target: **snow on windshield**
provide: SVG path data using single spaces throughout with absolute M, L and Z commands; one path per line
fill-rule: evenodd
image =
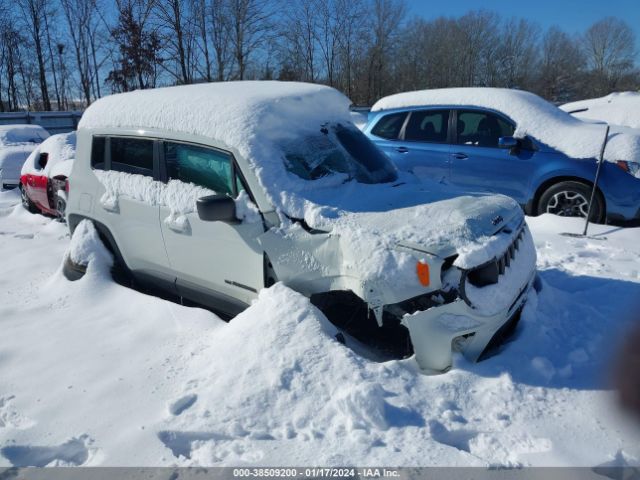
M 562 105 L 560 108 L 565 111 L 580 119 L 603 121 L 609 124 L 623 126 L 640 129 L 640 93 L 636 92 L 615 92 L 603 97 L 573 102 Z
M 0 146 L 5 146 L 27 144 L 38 144 L 50 136 L 47 131 L 41 127 L 36 125 L 5 125 L 0 127 Z
M 586 124 L 532 93 L 516 90 L 493 88 L 452 88 L 417 91 L 402 93 L 383 98 L 372 107 L 372 112 L 406 107 L 439 105 L 448 106 L 474 106 L 488 108 L 505 114 L 515 122 L 517 127 L 514 135 L 520 139 L 528 135 L 549 146 L 573 158 L 597 158 L 603 142 L 605 130 L 603 126 Z M 622 133 L 615 132 L 610 134 L 605 154 L 606 159 L 614 162 L 620 160 L 640 161 L 640 134 Z
M 344 182 L 353 179 L 362 183 L 383 183 L 394 181 L 397 177 L 394 167 L 381 151 L 374 147 L 359 130 L 339 124 L 321 127 L 316 134 L 310 135 L 303 138 L 284 142 L 282 148 L 285 153 L 285 164 L 288 171 L 305 180 L 314 180 L 334 174 L 343 174 Z

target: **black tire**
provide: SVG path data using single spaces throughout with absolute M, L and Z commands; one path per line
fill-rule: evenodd
M 545 190 L 540 197 L 537 208 L 537 214 L 550 213 L 562 216 L 566 216 L 586 218 L 593 187 L 583 183 L 575 181 L 563 181 L 553 185 Z M 598 190 L 595 195 L 590 217 L 590 221 L 597 223 L 604 223 L 606 216 L 606 212 L 604 200 L 601 193 Z
M 81 279 L 85 275 L 86 271 L 86 266 L 77 264 L 71 260 L 70 256 L 68 254 L 65 258 L 63 265 L 63 274 L 67 280 L 71 281 L 75 281 Z
M 33 202 L 31 201 L 22 185 L 20 185 L 19 190 L 20 188 L 21 196 L 21 201 L 24 208 L 31 213 L 39 213 L 39 210 Z
M 55 204 L 57 217 L 60 222 L 65 222 L 66 201 L 61 197 L 57 195 L 55 197 Z

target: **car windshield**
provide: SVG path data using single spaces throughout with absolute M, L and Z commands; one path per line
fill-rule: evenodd
M 291 141 L 282 146 L 285 154 L 285 164 L 288 171 L 305 180 L 315 180 L 332 175 L 339 174 L 345 175 L 345 181 L 354 180 L 358 182 L 370 184 L 391 182 L 397 179 L 396 169 L 379 149 L 356 128 L 336 124 L 321 127 L 316 134 Z

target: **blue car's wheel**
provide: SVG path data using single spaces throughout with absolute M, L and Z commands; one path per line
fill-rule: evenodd
M 553 185 L 542 194 L 538 205 L 538 214 L 549 213 L 561 216 L 579 217 L 586 218 L 589 210 L 589 203 L 592 191 L 592 187 L 582 183 L 574 181 L 564 181 Z M 601 194 L 597 192 L 594 198 L 594 203 L 591 210 L 590 220 L 594 222 L 601 223 L 605 220 L 605 208 L 604 201 Z

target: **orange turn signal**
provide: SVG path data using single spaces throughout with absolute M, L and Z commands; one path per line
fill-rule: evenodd
M 429 286 L 430 282 L 430 276 L 429 265 L 421 262 L 417 262 L 416 267 L 416 271 L 420 284 L 424 286 Z

